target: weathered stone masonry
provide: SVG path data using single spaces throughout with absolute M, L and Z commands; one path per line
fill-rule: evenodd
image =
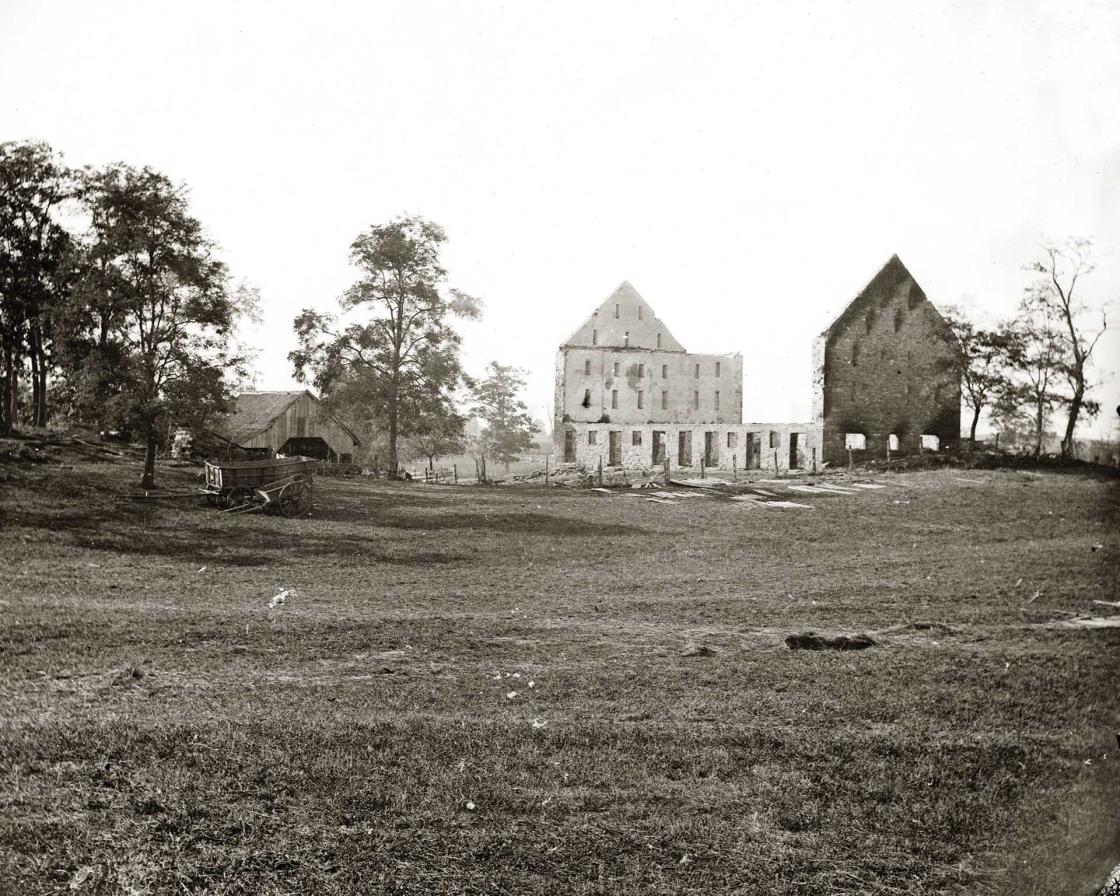
M 855 459 L 886 456 L 889 445 L 894 454 L 915 454 L 923 450 L 923 435 L 927 446 L 941 450 L 958 446 L 960 435 L 960 348 L 950 328 L 897 256 L 893 256 L 835 321 L 814 342 L 813 422 L 822 432 L 822 458 L 829 463 L 848 460 L 848 434 L 863 436 L 865 448 L 852 451 Z
M 559 460 L 594 466 L 654 469 L 667 457 L 672 467 L 781 470 L 874 457 L 956 447 L 960 432 L 960 349 L 948 325 L 895 255 L 813 344 L 813 420 L 807 423 L 742 423 L 742 356 L 689 354 L 631 285 L 624 282 L 560 348 L 557 357 L 555 447 Z

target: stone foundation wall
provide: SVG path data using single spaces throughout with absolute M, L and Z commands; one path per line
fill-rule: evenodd
M 651 424 L 567 423 L 557 430 L 556 457 L 559 462 L 575 462 L 591 470 L 597 469 L 600 461 L 604 469 L 617 468 L 639 471 L 662 469 L 662 458 L 654 456 L 655 434 L 662 434 L 660 440 L 672 468 L 699 472 L 702 461 L 705 468 L 723 471 L 744 470 L 785 471 L 791 469 L 812 469 L 814 460 L 819 467 L 821 446 L 819 429 L 807 423 L 685 424 Z M 612 458 L 611 433 L 616 433 L 616 453 Z M 565 446 L 571 445 L 572 450 L 566 457 Z M 795 447 L 796 457 L 791 457 L 791 444 Z

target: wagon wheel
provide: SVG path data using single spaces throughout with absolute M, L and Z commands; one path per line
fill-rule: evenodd
M 206 492 L 206 501 L 212 506 L 217 507 L 222 507 L 224 502 L 222 493 L 214 492 Z
M 309 480 L 298 480 L 284 488 L 278 498 L 278 510 L 284 517 L 293 518 L 303 516 L 310 512 L 312 505 L 312 487 Z
M 254 490 L 246 486 L 240 486 L 232 489 L 225 493 L 223 501 L 225 509 L 230 510 L 242 507 L 253 502 Z

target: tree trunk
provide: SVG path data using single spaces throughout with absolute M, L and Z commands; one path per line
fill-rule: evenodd
M 153 426 L 149 424 L 146 428 L 146 445 L 144 465 L 141 488 L 148 489 L 154 488 L 154 471 L 157 443 L 157 435 Z
M 1036 460 L 1040 459 L 1041 454 L 1044 430 L 1044 413 L 1042 405 L 1040 403 L 1036 411 L 1035 432 L 1035 446 L 1034 455 Z
M 1079 388 L 1074 393 L 1070 406 L 1066 429 L 1062 442 L 1061 451 L 1063 458 L 1072 458 L 1074 454 L 1074 433 L 1077 421 L 1083 402 L 1084 391 Z
M 978 406 L 974 411 L 970 429 L 969 448 L 970 453 L 973 451 L 976 439 L 976 431 L 980 414 L 980 409 Z
M 434 455 L 428 455 L 429 465 L 429 471 L 434 473 Z

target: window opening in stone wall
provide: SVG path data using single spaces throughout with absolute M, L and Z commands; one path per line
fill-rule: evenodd
M 661 408 L 664 410 L 668 408 L 668 395 L 667 391 L 661 391 Z
M 696 362 L 694 370 L 694 377 L 699 379 L 700 375 L 700 364 Z
M 940 447 L 940 440 L 938 436 L 933 434 L 921 434 L 921 445 L 923 450 L 938 451 Z
M 860 344 L 857 342 L 853 342 L 851 349 L 851 362 L 852 366 L 858 366 L 860 351 Z
M 714 409 L 718 411 L 720 407 L 720 393 L 717 389 L 714 393 Z
M 869 310 L 865 318 L 865 333 L 870 334 L 873 330 L 876 317 L 876 313 L 874 309 Z
M 721 374 L 721 362 L 717 361 L 715 364 L 715 375 L 718 379 Z
M 790 469 L 797 469 L 801 468 L 800 447 L 800 434 L 792 431 L 789 435 L 789 465 Z
M 653 431 L 652 456 L 652 463 L 656 465 L 664 462 L 666 457 L 665 448 L 665 431 Z
M 615 313 L 614 315 L 616 319 L 620 319 L 620 305 L 616 303 L 615 308 Z
M 586 359 L 584 366 L 584 374 L 589 376 L 591 373 L 591 359 Z
M 891 433 L 888 437 L 888 449 L 891 451 L 899 451 L 899 438 L 897 434 Z
M 643 308 L 640 304 L 637 309 L 638 315 L 638 319 L 641 320 L 643 319 Z
M 904 311 L 900 308 L 895 311 L 893 326 L 895 334 L 901 331 L 904 316 Z
M 662 334 L 658 332 L 656 343 L 659 350 L 662 346 Z
M 845 450 L 866 450 L 866 435 L 861 433 L 845 433 Z
M 769 431 L 769 447 L 772 449 L 780 447 L 780 433 L 775 431 Z
M 611 405 L 612 409 L 618 409 L 618 390 L 612 390 L 612 394 Z
M 620 372 L 620 367 L 619 362 L 615 361 L 613 364 L 612 370 L 615 377 L 619 376 Z
M 592 343 L 593 345 L 597 345 L 597 330 L 593 329 L 592 336 Z
M 700 406 L 699 391 L 694 391 L 693 401 L 693 405 L 694 409 L 698 410 Z
M 638 367 L 638 378 L 644 378 L 645 373 L 644 368 L 644 364 L 639 362 Z
M 597 445 L 597 431 L 589 430 L 588 433 L 588 445 Z
M 570 463 L 575 462 L 576 456 L 576 450 L 575 439 L 576 435 L 575 431 L 570 429 L 565 431 L 564 448 L 564 463 Z
M 644 390 L 638 390 L 637 395 L 637 408 L 641 410 L 644 406 Z
M 591 404 L 591 391 L 589 390 L 585 390 L 584 399 L 583 397 L 582 406 L 585 408 L 590 408 Z
M 738 442 L 737 433 L 733 432 L 727 432 L 726 443 L 728 448 L 737 448 Z
M 636 430 L 632 432 L 632 446 L 642 446 L 642 435 L 641 431 Z
M 630 336 L 629 331 L 624 332 L 624 346 L 629 348 Z

